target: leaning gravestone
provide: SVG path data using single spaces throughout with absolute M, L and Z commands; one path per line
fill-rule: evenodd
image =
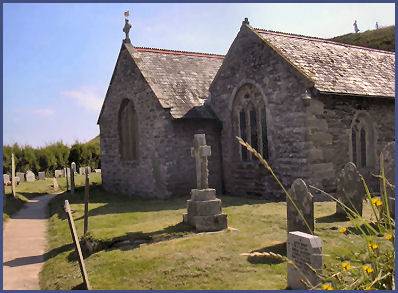
M 29 169 L 26 173 L 25 178 L 26 176 L 26 181 L 28 182 L 32 182 L 36 180 L 35 178 L 35 174 L 31 171 Z
M 386 191 L 388 198 L 388 204 L 389 210 L 391 217 L 395 217 L 395 188 L 393 187 L 395 184 L 395 142 L 390 142 L 384 147 L 380 156 L 380 160 L 384 167 L 384 174 L 387 181 L 386 186 Z M 380 182 L 380 194 L 383 194 L 384 188 L 381 179 Z
M 314 204 L 313 197 L 309 191 L 305 183 L 302 179 L 296 179 L 293 183 L 289 192 L 291 199 L 287 197 L 287 232 L 300 231 L 306 233 L 313 234 L 314 230 Z
M 16 176 L 20 178 L 20 182 L 22 182 L 26 181 L 25 177 L 25 173 L 21 172 L 16 172 Z
M 293 232 L 289 232 L 287 244 L 287 256 L 289 260 L 288 265 L 288 288 L 293 289 L 309 289 L 319 284 L 320 282 L 319 274 L 322 269 L 322 242 L 319 237 L 298 231 Z
M 194 146 L 191 150 L 191 156 L 195 158 L 196 168 L 197 189 L 191 189 L 191 199 L 187 201 L 187 214 L 183 214 L 183 222 L 187 223 L 195 227 L 198 232 L 218 231 L 227 228 L 227 215 L 221 212 L 221 200 L 216 197 L 216 190 L 208 187 L 208 158 L 211 154 L 211 147 L 206 145 L 205 134 L 194 134 Z
M 362 216 L 362 212 L 364 193 L 364 189 L 363 184 L 361 180 L 360 175 L 354 163 L 348 162 L 344 167 L 339 174 L 337 178 L 337 196 L 340 201 L 347 207 L 351 210 L 358 214 Z M 346 207 L 342 206 L 337 202 L 336 205 L 336 215 L 343 217 L 347 217 L 347 212 L 353 214 L 349 210 L 345 211 Z
M 64 208 L 67 215 L 72 238 L 74 243 L 76 252 L 77 252 L 79 265 L 84 284 L 85 285 L 87 290 L 91 290 L 90 283 L 89 285 L 88 275 L 86 270 L 84 261 L 82 253 L 78 236 L 76 230 L 70 207 L 68 200 L 65 200 L 65 203 Z
M 38 172 L 38 179 L 40 180 L 44 180 L 45 178 L 45 172 Z

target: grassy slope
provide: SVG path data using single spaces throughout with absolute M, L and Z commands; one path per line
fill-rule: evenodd
M 85 260 L 90 280 L 94 289 L 284 289 L 286 285 L 286 263 L 257 263 L 239 254 L 256 250 L 265 250 L 284 254 L 284 249 L 282 244 L 286 239 L 286 205 L 282 203 L 266 203 L 262 200 L 227 197 L 223 197 L 223 209 L 228 214 L 229 226 L 238 229 L 213 233 L 195 234 L 179 224 L 186 209 L 185 199 L 143 201 L 136 199 L 126 199 L 118 195 L 105 192 L 98 187 L 91 191 L 89 229 L 95 239 L 110 240 L 121 237 L 132 239 L 146 237 L 151 237 L 160 241 L 155 243 L 109 249 L 94 253 Z M 82 235 L 83 191 L 79 190 L 74 196 L 66 194 L 59 196 L 52 202 L 49 237 L 49 251 L 46 255 L 48 259 L 41 274 L 41 289 L 71 289 L 82 283 L 78 267 L 73 251 L 68 225 L 62 208 L 63 200 L 68 197 L 72 205 L 79 235 Z M 324 244 L 324 252 L 330 256 L 325 258 L 326 264 L 334 260 L 336 256 L 346 255 L 351 247 L 361 240 L 356 236 L 340 236 L 335 228 L 349 223 L 343 222 L 334 222 L 330 215 L 335 209 L 333 203 L 316 203 L 316 216 L 319 223 L 316 224 L 316 233 L 321 236 Z
M 352 33 L 332 38 L 331 40 L 339 42 L 344 43 L 361 46 L 383 50 L 390 51 L 395 51 L 395 26 L 391 26 L 383 28 L 376 30 L 370 30 L 360 33 Z
M 52 179 L 43 180 L 32 182 L 23 182 L 19 184 L 16 188 L 16 198 L 12 197 L 11 187 L 6 185 L 5 189 L 5 193 L 3 199 L 3 221 L 6 221 L 13 214 L 22 208 L 23 206 L 28 200 L 30 198 L 41 195 L 46 194 L 53 191 L 51 187 Z

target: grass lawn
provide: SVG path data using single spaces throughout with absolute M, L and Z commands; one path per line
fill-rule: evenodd
M 23 205 L 31 198 L 42 195 L 55 192 L 51 186 L 53 182 L 49 177 L 44 180 L 38 180 L 34 182 L 23 182 L 16 186 L 16 197 L 14 198 L 12 194 L 11 186 L 4 186 L 3 207 L 3 221 L 7 221 L 12 215 L 22 208 Z M 58 178 L 58 182 L 60 181 Z M 62 180 L 65 181 L 65 179 Z
M 223 196 L 223 209 L 228 215 L 229 226 L 235 229 L 212 233 L 195 233 L 186 226 L 181 224 L 182 215 L 186 209 L 186 197 L 164 201 L 158 200 L 144 201 L 106 192 L 101 189 L 99 174 L 93 174 L 91 178 L 97 184 L 91 188 L 89 211 L 89 228 L 91 236 L 106 247 L 86 258 L 86 265 L 92 289 L 286 289 L 286 263 L 265 259 L 260 262 L 239 254 L 254 251 L 271 251 L 285 255 L 286 227 L 286 203 L 268 203 L 262 200 Z M 46 290 L 78 288 L 82 281 L 63 207 L 64 200 L 68 199 L 74 212 L 73 216 L 76 222 L 78 234 L 82 236 L 83 226 L 83 189 L 79 187 L 74 195 L 66 193 L 57 196 L 50 204 L 49 246 L 45 265 L 40 277 L 41 288 Z M 325 263 L 335 262 L 337 256 L 348 255 L 350 250 L 357 245 L 364 246 L 359 237 L 354 234 L 344 236 L 339 234 L 338 227 L 349 225 L 349 222 L 339 222 L 334 219 L 335 204 L 328 202 L 315 204 L 316 224 L 316 234 L 322 238 L 324 247 Z M 77 184 L 83 184 L 83 176 L 78 176 Z

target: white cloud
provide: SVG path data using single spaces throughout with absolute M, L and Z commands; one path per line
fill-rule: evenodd
M 75 101 L 78 105 L 87 110 L 95 112 L 99 112 L 101 108 L 103 100 L 103 99 L 96 89 L 88 87 L 82 87 L 78 89 L 65 91 L 61 92 L 62 95 Z
M 31 111 L 34 115 L 42 117 L 48 117 L 54 115 L 55 111 L 53 109 L 49 108 L 39 108 L 35 109 L 32 109 Z

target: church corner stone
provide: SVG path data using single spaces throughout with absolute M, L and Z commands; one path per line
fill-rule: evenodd
M 195 227 L 197 232 L 203 232 L 218 231 L 227 228 L 227 214 L 222 213 L 221 200 L 216 197 L 216 190 L 208 187 L 208 158 L 211 154 L 211 150 L 210 146 L 206 145 L 206 141 L 205 134 L 194 134 L 194 147 L 191 148 L 191 156 L 195 159 L 197 188 L 191 190 L 191 199 L 187 201 L 187 213 L 183 215 L 183 222 Z

